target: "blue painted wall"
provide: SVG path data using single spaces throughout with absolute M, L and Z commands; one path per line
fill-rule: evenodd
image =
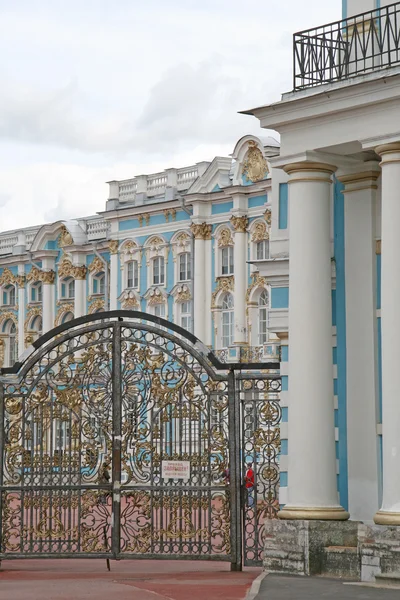
M 226 202 L 217 204 L 213 204 L 211 210 L 212 214 L 220 214 L 228 212 L 233 208 L 233 203 L 232 201 L 230 202 Z
M 277 308 L 275 309 L 284 308 L 288 308 L 289 304 L 289 287 L 282 287 L 280 288 L 271 288 L 271 308 Z
M 268 199 L 266 194 L 264 195 L 258 196 L 250 198 L 249 197 L 248 204 L 248 208 L 253 208 L 257 207 L 262 206 L 267 203 Z
M 279 186 L 279 229 L 287 229 L 288 225 L 288 183 L 281 183 Z
M 335 320 L 337 336 L 336 360 L 337 366 L 337 379 L 334 384 L 338 399 L 337 425 L 339 430 L 339 446 L 338 450 L 339 470 L 338 485 L 341 505 L 346 509 L 348 508 L 348 476 L 347 453 L 347 396 L 346 381 L 347 377 L 346 354 L 346 314 L 345 291 L 345 229 L 343 184 L 335 180 L 334 191 L 334 254 L 336 265 L 336 293 L 331 295 L 335 309 Z

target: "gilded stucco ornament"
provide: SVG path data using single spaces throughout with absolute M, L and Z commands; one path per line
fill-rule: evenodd
M 150 215 L 146 214 L 138 214 L 137 217 L 139 224 L 140 227 L 144 226 L 143 225 L 143 221 L 145 221 L 146 226 L 149 225 L 150 217 Z
M 58 273 L 60 277 L 73 277 L 74 279 L 83 280 L 86 278 L 87 269 L 85 265 L 80 266 L 76 266 L 72 264 L 72 262 L 67 258 L 65 256 L 59 265 L 58 269 Z
M 258 242 L 269 239 L 269 234 L 267 228 L 267 224 L 264 222 L 257 222 L 254 227 L 252 232 L 251 241 L 254 242 Z
M 264 214 L 264 217 L 266 222 L 268 226 L 271 226 L 271 210 L 269 209 L 267 209 Z
M 93 261 L 89 264 L 88 269 L 91 273 L 96 273 L 100 272 L 104 270 L 104 264 L 102 260 L 98 257 L 96 256 Z
M 218 237 L 218 247 L 222 248 L 225 247 L 234 245 L 234 243 L 231 229 L 227 228 L 223 228 Z
M 195 238 L 196 239 L 207 240 L 211 240 L 212 230 L 212 225 L 204 222 L 199 224 L 192 223 L 191 226 L 191 230 Z
M 104 311 L 105 307 L 104 299 L 99 298 L 90 303 L 90 304 L 88 308 L 88 313 L 91 314 L 101 310 Z
M 69 246 L 73 244 L 73 239 L 71 235 L 65 226 L 63 226 L 60 234 L 59 243 L 59 247 L 62 248 L 66 246 Z
M 216 308 L 216 299 L 219 293 L 222 292 L 228 293 L 234 291 L 234 276 L 220 277 L 218 278 L 216 288 L 212 295 L 212 299 L 211 308 Z
M 181 303 L 191 301 L 192 297 L 190 290 L 188 286 L 184 285 L 177 288 L 177 292 L 175 296 L 175 300 L 177 303 Z
M 246 233 L 249 221 L 247 217 L 248 216 L 235 216 L 233 215 L 230 220 L 235 231 L 235 232 L 240 233 Z
M 252 281 L 246 292 L 246 303 L 249 303 L 250 297 L 253 290 L 257 288 L 263 288 L 265 289 L 267 285 L 267 281 L 265 277 L 261 277 L 258 273 L 254 273 L 251 275 Z
M 24 287 L 25 285 L 25 276 L 23 275 L 14 275 L 8 268 L 4 268 L 4 269 L 1 276 L 0 277 L 0 285 L 8 285 L 10 284 L 17 285 L 20 287 Z
M 0 311 L 0 326 L 8 320 L 12 320 L 16 327 L 17 332 L 18 330 L 18 323 L 17 314 L 11 311 Z
M 157 288 L 155 290 L 150 291 L 150 296 L 148 302 L 151 306 L 158 304 L 163 304 L 165 303 L 165 299 L 161 291 Z
M 164 212 L 164 216 L 166 220 L 167 224 L 171 218 L 172 221 L 176 221 L 176 209 L 166 209 L 162 212 Z
M 46 271 L 41 270 L 34 266 L 28 274 L 26 279 L 29 281 L 34 282 L 38 281 L 47 284 L 53 284 L 55 280 L 55 274 L 54 270 Z
M 35 306 L 28 310 L 25 320 L 24 325 L 24 329 L 25 333 L 29 333 L 29 326 L 32 321 L 35 317 L 43 315 L 42 314 L 42 307 L 40 306 Z
M 126 310 L 134 310 L 138 308 L 139 307 L 139 303 L 136 297 L 137 296 L 127 296 L 122 302 L 122 308 Z
M 62 318 L 69 312 L 74 313 L 74 304 L 66 303 L 68 304 L 62 304 L 58 311 L 57 312 L 55 319 L 55 326 L 59 326 L 62 322 Z
M 119 245 L 119 241 L 117 240 L 110 240 L 108 245 L 111 254 L 117 254 Z
M 257 182 L 263 180 L 268 172 L 268 167 L 267 162 L 258 146 L 254 141 L 250 141 L 248 150 L 247 157 L 243 165 L 242 175 L 245 175 L 248 181 Z

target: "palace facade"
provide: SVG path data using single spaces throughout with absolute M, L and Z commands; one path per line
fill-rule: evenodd
M 246 136 L 237 142 L 232 157 L 216 157 L 212 161 L 121 181 L 109 181 L 109 196 L 104 210 L 93 216 L 0 233 L 0 366 L 11 366 L 31 343 L 43 333 L 76 317 L 105 310 L 130 309 L 151 313 L 175 323 L 192 332 L 226 362 L 256 358 L 262 361 L 278 360 L 279 340 L 276 335 L 287 318 L 288 276 L 286 174 L 271 177 L 270 159 L 280 153 L 276 139 Z M 271 277 L 260 276 L 259 264 L 270 264 Z M 278 207 L 283 201 L 282 214 L 278 218 Z

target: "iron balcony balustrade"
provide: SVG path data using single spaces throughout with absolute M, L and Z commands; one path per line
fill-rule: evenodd
M 295 91 L 343 80 L 377 71 L 400 64 L 400 1 L 390 5 L 312 29 L 299 32 L 294 34 L 294 87 Z

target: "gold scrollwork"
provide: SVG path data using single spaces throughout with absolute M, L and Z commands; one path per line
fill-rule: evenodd
M 268 240 L 269 236 L 267 227 L 266 223 L 262 222 L 257 222 L 254 226 L 252 233 L 251 240 L 256 243 L 264 240 Z
M 6 285 L 10 284 L 17 285 L 22 288 L 25 286 L 25 276 L 23 275 L 14 275 L 9 268 L 4 268 L 4 269 L 1 276 L 0 277 L 0 285 Z
M 65 226 L 62 226 L 62 227 L 59 239 L 59 247 L 62 248 L 66 246 L 69 246 L 73 244 L 73 240 L 72 236 Z
M 196 223 L 192 223 L 190 227 L 195 239 L 206 240 L 211 240 L 212 232 L 212 225 L 205 222 L 197 224 Z
M 234 291 L 234 276 L 219 277 L 217 280 L 216 290 L 212 293 L 212 299 L 211 308 L 216 308 L 216 298 L 220 292 L 225 292 L 225 293 Z
M 223 248 L 229 246 L 233 246 L 234 244 L 233 238 L 232 236 L 232 232 L 230 228 L 225 228 L 219 233 L 218 240 L 218 247 Z
M 109 249 L 111 254 L 116 254 L 118 253 L 119 241 L 117 240 L 110 240 L 108 244 Z
M 232 215 L 231 219 L 230 217 L 230 221 L 236 233 L 246 233 L 247 231 L 249 221 L 247 216 L 238 216 Z
M 60 277 L 72 277 L 78 280 L 84 280 L 86 277 L 87 269 L 85 265 L 80 266 L 76 266 L 72 264 L 72 263 L 68 258 L 64 257 L 59 265 L 58 269 L 58 273 Z
M 257 182 L 264 179 L 268 172 L 268 164 L 261 151 L 258 147 L 255 141 L 251 140 L 249 143 L 249 147 L 246 160 L 243 165 L 242 174 L 246 176 L 247 181 Z

